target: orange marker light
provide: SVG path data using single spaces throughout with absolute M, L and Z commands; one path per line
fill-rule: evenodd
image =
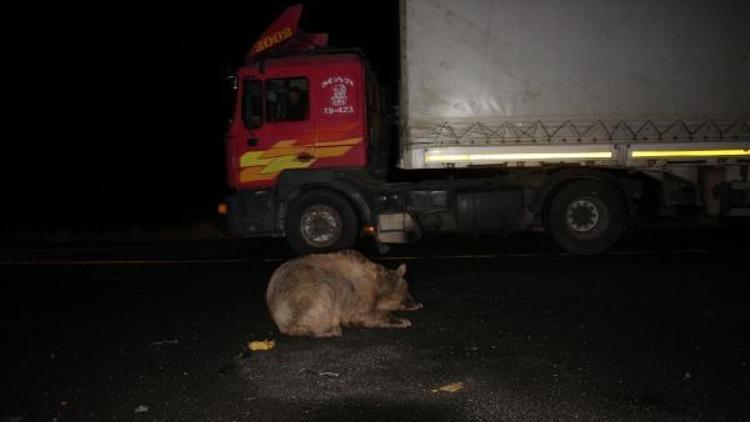
M 217 207 L 217 211 L 219 215 L 226 215 L 228 211 L 228 207 L 226 203 L 219 203 Z

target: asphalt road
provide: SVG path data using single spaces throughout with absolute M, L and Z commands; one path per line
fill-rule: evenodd
M 0 421 L 296 421 L 369 420 L 566 421 L 750 421 L 750 323 L 747 231 L 714 235 L 681 231 L 652 233 L 634 240 L 608 256 L 578 257 L 559 254 L 549 242 L 532 235 L 510 241 L 433 239 L 418 246 L 397 248 L 378 260 L 390 267 L 406 260 L 412 292 L 426 307 L 408 315 L 414 326 L 401 330 L 345 330 L 342 338 L 326 339 L 280 337 L 267 313 L 262 295 L 271 272 L 286 257 L 277 241 L 113 244 L 5 245 L 0 254 L 0 277 L 3 287 Z M 265 352 L 244 352 L 248 340 L 276 339 L 276 348 Z M 458 392 L 437 391 L 440 387 L 456 383 Z

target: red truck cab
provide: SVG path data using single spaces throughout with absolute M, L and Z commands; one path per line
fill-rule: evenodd
M 379 158 L 386 149 L 380 146 L 381 111 L 378 82 L 360 51 L 327 48 L 328 34 L 309 34 L 297 28 L 303 6 L 297 5 L 289 8 L 265 31 L 249 51 L 244 65 L 235 73 L 237 92 L 233 117 L 226 138 L 226 166 L 230 193 L 224 206 L 231 234 L 241 237 L 285 236 L 294 251 L 301 253 L 334 250 L 352 246 L 364 225 L 374 224 L 369 195 L 363 189 L 363 185 L 378 185 L 367 177 L 374 166 L 382 164 Z
M 285 236 L 294 250 L 300 253 L 341 249 L 352 245 L 363 227 L 374 223 L 367 196 L 354 180 L 362 180 L 380 160 L 371 159 L 382 155 L 380 132 L 382 115 L 377 80 L 359 51 L 316 48 L 311 51 L 295 51 L 255 58 L 237 71 L 237 92 L 232 122 L 226 136 L 226 163 L 228 184 L 233 193 L 227 197 L 226 210 L 230 231 L 238 237 Z
M 354 167 L 364 167 L 367 162 L 367 101 L 365 72 L 361 56 L 354 53 L 318 53 L 263 59 L 238 70 L 239 94 L 236 98 L 234 117 L 227 136 L 226 151 L 229 186 L 235 190 L 255 190 L 272 188 L 283 171 L 291 169 L 308 169 Z

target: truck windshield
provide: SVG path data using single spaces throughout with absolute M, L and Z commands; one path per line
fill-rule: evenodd
M 263 122 L 263 88 L 262 81 L 258 80 L 245 80 L 243 84 L 244 88 L 242 102 L 242 118 L 244 123 L 247 128 L 257 128 L 261 126 Z

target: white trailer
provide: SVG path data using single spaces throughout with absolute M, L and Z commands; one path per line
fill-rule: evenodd
M 401 168 L 409 169 L 498 165 L 510 167 L 574 164 L 633 168 L 650 172 L 667 172 L 697 183 L 700 166 L 721 167 L 721 180 L 747 181 L 740 175 L 750 156 L 750 33 L 746 21 L 750 8 L 745 1 L 669 0 L 656 1 L 580 0 L 561 2 L 553 0 L 404 0 L 402 4 L 402 70 L 401 101 L 403 129 Z

